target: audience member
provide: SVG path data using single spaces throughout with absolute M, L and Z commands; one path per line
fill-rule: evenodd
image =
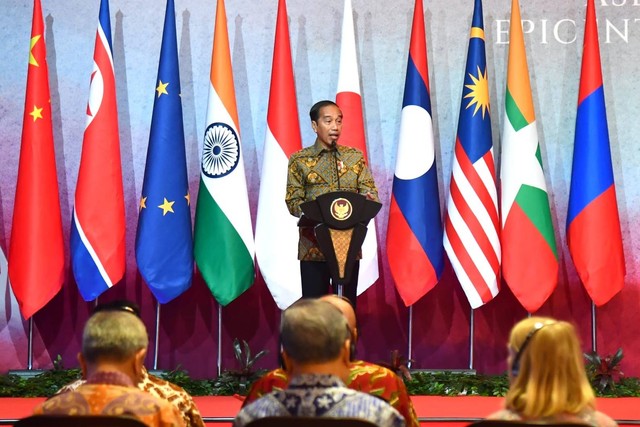
M 86 323 L 82 339 L 82 350 L 78 357 L 83 375 L 88 380 L 76 390 L 54 396 L 36 407 L 33 414 L 60 415 L 100 415 L 129 416 L 137 418 L 150 427 L 180 427 L 185 425 L 176 407 L 135 387 L 142 374 L 143 362 L 146 355 L 148 340 L 146 329 L 141 320 L 134 313 L 119 311 L 104 311 L 93 314 Z
M 143 365 L 141 375 L 136 385 L 139 389 L 147 392 L 161 399 L 168 401 L 178 408 L 180 412 L 186 427 L 205 427 L 200 413 L 195 403 L 192 398 L 183 388 L 161 378 L 148 373 L 147 369 Z M 105 311 L 123 311 L 132 313 L 140 318 L 140 310 L 137 304 L 126 300 L 117 300 L 110 302 L 100 304 L 94 309 L 94 313 Z M 87 381 L 81 379 L 65 386 L 56 393 L 58 394 L 75 390 Z
M 403 380 L 391 370 L 375 364 L 360 360 L 354 360 L 354 350 L 351 353 L 350 370 L 346 385 L 351 389 L 375 395 L 391 404 L 404 417 L 408 427 L 419 427 L 419 422 L 409 395 Z M 269 372 L 255 382 L 250 389 L 248 394 L 243 403 L 243 407 L 274 390 L 284 390 L 288 385 L 290 376 L 284 369 L 280 368 Z M 351 348 L 355 350 L 355 344 L 358 337 L 357 323 L 354 309 L 348 299 L 333 294 L 329 294 L 319 299 L 330 303 L 339 309 L 345 317 L 350 328 L 352 343 Z
M 521 420 L 539 423 L 580 423 L 595 427 L 617 427 L 616 422 L 608 416 L 595 410 L 595 395 L 585 373 L 583 356 L 578 338 L 574 328 L 570 323 L 543 317 L 531 317 L 518 322 L 511 331 L 508 348 L 509 352 L 510 387 L 505 400 L 505 409 L 490 415 L 488 419 L 511 420 Z
M 350 358 L 351 334 L 346 319 L 338 309 L 328 302 L 310 299 L 304 299 L 297 302 L 283 312 L 281 322 L 281 336 L 283 361 L 291 377 L 287 388 L 269 393 L 243 408 L 238 414 L 234 422 L 234 427 L 241 427 L 256 419 L 271 416 L 344 417 L 365 419 L 381 427 L 396 426 L 404 426 L 405 422 L 401 415 L 385 401 L 370 395 L 347 388 L 343 383 L 348 379 L 350 371 Z

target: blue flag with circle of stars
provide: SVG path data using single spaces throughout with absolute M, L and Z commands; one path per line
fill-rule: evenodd
M 140 273 L 159 303 L 169 302 L 190 287 L 193 273 L 193 253 L 192 230 L 181 99 L 174 2 L 167 0 L 167 4 L 150 134 L 136 237 L 136 259 Z

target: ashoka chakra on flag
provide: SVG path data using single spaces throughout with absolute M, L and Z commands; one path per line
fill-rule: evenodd
M 240 152 L 240 148 L 238 138 L 236 133 L 228 124 L 217 122 L 209 125 L 205 133 L 203 148 L 202 166 L 202 170 L 205 175 L 211 178 L 223 177 L 233 171 L 239 162 Z

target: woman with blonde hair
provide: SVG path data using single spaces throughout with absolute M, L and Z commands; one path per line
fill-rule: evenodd
M 586 375 L 581 347 L 574 326 L 567 322 L 544 317 L 531 317 L 518 322 L 512 329 L 508 345 L 509 353 L 508 361 L 510 381 L 510 387 L 505 400 L 505 409 L 490 415 L 487 419 L 518 420 L 545 423 L 580 423 L 595 427 L 614 427 L 618 424 L 608 416 L 595 410 L 595 395 Z

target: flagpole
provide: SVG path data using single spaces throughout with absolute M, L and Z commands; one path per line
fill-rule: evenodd
M 469 363 L 469 369 L 473 371 L 474 359 L 473 357 L 474 353 L 474 310 L 475 309 L 471 308 L 470 319 L 470 342 Z
M 27 368 L 28 370 L 32 370 L 33 351 L 33 317 L 32 315 L 29 319 L 28 334 L 28 353 Z
M 409 308 L 408 329 L 408 353 L 407 360 L 408 368 L 411 368 L 412 352 L 412 347 L 413 325 L 413 306 L 412 304 Z
M 221 318 L 222 311 L 222 307 L 219 303 L 218 306 L 218 348 L 217 371 L 217 375 L 220 376 L 221 374 L 221 364 L 222 340 L 221 336 L 222 334 L 222 316 Z
M 158 363 L 159 341 L 159 333 L 160 311 L 160 305 L 159 301 L 156 300 L 156 312 L 155 333 L 154 356 L 153 370 L 157 370 L 158 368 Z
M 592 350 L 594 353 L 597 352 L 597 347 L 596 326 L 596 308 L 595 304 L 592 300 L 591 303 L 591 309 L 592 331 Z

